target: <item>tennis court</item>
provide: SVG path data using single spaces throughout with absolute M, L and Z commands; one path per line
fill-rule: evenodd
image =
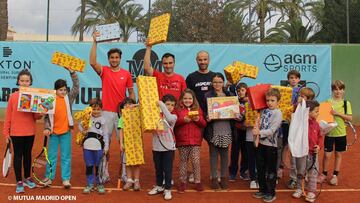
M 71 179 L 72 189 L 66 190 L 62 188 L 60 174 L 60 169 L 58 164 L 56 178 L 51 188 L 39 188 L 31 189 L 25 188 L 25 193 L 18 196 L 15 192 L 15 180 L 13 168 L 7 178 L 0 177 L 0 190 L 2 191 L 0 197 L 0 202 L 31 201 L 35 202 L 37 197 L 42 202 L 48 202 L 43 199 L 53 199 L 65 202 L 104 202 L 108 203 L 113 202 L 158 202 L 164 201 L 162 195 L 152 196 L 147 195 L 147 191 L 152 188 L 155 181 L 155 176 L 153 166 L 151 148 L 151 135 L 146 134 L 144 137 L 145 159 L 146 163 L 141 169 L 141 181 L 142 190 L 138 192 L 129 191 L 125 192 L 117 188 L 117 180 L 119 171 L 120 157 L 119 146 L 117 142 L 112 142 L 110 151 L 111 155 L 109 169 L 111 181 L 105 185 L 107 191 L 105 195 L 100 195 L 95 192 L 88 195 L 82 194 L 82 190 L 86 183 L 85 171 L 85 167 L 82 155 L 82 149 L 77 145 L 73 138 L 72 153 L 72 177 Z M 200 193 L 191 188 L 195 185 L 188 184 L 188 190 L 183 194 L 176 193 L 176 187 L 174 187 L 172 202 L 244 202 L 261 202 L 263 201 L 252 198 L 253 191 L 249 189 L 249 182 L 238 179 L 235 183 L 229 183 L 229 190 L 225 191 L 215 192 L 210 189 L 208 148 L 207 143 L 203 141 L 201 156 L 201 164 L 202 180 L 206 191 Z M 360 152 L 359 143 L 355 143 L 348 151 L 344 153 L 342 166 L 339 178 L 339 186 L 331 186 L 327 184 L 323 184 L 323 189 L 317 201 L 318 202 L 359 202 L 360 198 L 360 170 L 358 170 L 358 165 L 360 161 Z M 277 187 L 277 198 L 276 202 L 304 202 L 303 198 L 299 200 L 291 198 L 292 190 L 288 190 L 285 186 L 285 179 L 281 179 Z M 33 151 L 33 158 L 40 152 L 43 142 L 43 138 L 41 134 L 44 125 L 40 122 L 37 126 L 38 134 L 35 140 Z M 176 154 L 176 159 L 174 163 L 174 179 L 176 185 L 178 174 L 178 154 Z M 0 138 L 0 152 L 3 153 L 5 149 L 4 139 Z M 329 172 L 333 171 L 332 170 L 333 161 L 331 161 Z M 3 123 L 1 120 L 0 125 L 1 133 L 3 127 Z M 285 170 L 285 178 L 289 171 Z M 321 152 L 320 157 L 320 162 L 323 156 Z M 359 132 L 360 128 L 356 127 Z

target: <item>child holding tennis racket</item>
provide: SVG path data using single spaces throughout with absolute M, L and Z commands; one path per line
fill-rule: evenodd
M 176 146 L 179 150 L 180 159 L 179 164 L 179 174 L 180 182 L 178 190 L 179 193 L 184 193 L 186 189 L 187 175 L 187 164 L 188 160 L 192 162 L 192 166 L 195 181 L 195 189 L 198 191 L 203 191 L 203 187 L 201 182 L 200 163 L 200 157 L 201 143 L 203 138 L 202 135 L 202 129 L 206 127 L 206 122 L 203 116 L 203 113 L 196 98 L 195 93 L 189 89 L 185 89 L 181 95 L 179 99 L 178 103 L 176 107 L 176 111 L 177 119 L 175 127 Z M 194 112 L 196 114 L 191 114 L 190 112 Z
M 152 190 L 147 193 L 150 195 L 155 195 L 163 192 L 165 200 L 172 200 L 171 190 L 172 184 L 171 185 L 172 177 L 173 161 L 174 157 L 175 145 L 175 141 L 173 129 L 175 125 L 177 119 L 177 115 L 170 113 L 173 112 L 176 104 L 176 99 L 172 94 L 167 94 L 163 96 L 162 101 L 159 101 L 159 106 L 162 112 L 163 116 L 165 120 L 165 130 L 161 132 L 157 132 L 153 133 L 153 137 L 152 141 L 153 145 L 153 157 L 155 169 L 156 180 L 156 184 Z M 165 180 L 165 184 L 163 186 L 163 180 Z
M 14 153 L 14 157 L 13 162 L 15 175 L 17 184 L 16 185 L 16 193 L 21 193 L 25 192 L 24 187 L 34 188 L 36 185 L 30 176 L 32 158 L 31 154 L 36 130 L 35 126 L 37 120 L 42 118 L 41 114 L 17 111 L 19 96 L 19 90 L 10 95 L 6 111 L 3 132 L 3 134 L 6 140 L 6 143 L 12 142 Z M 32 85 L 33 79 L 31 73 L 27 69 L 21 70 L 18 75 L 16 84 L 21 87 L 28 87 Z M 22 168 L 24 168 L 24 179 L 23 181 L 22 174 Z
M 319 178 L 318 182 L 325 182 L 328 174 L 328 164 L 335 146 L 335 163 L 333 175 L 330 181 L 330 185 L 338 185 L 338 177 L 340 169 L 342 158 L 342 152 L 346 151 L 347 146 L 346 135 L 347 134 L 345 121 L 352 121 L 352 114 L 351 103 L 348 101 L 344 102 L 345 87 L 345 83 L 340 80 L 336 80 L 331 84 L 332 94 L 332 98 L 327 101 L 332 103 L 333 110 L 331 112 L 335 119 L 335 122 L 339 125 L 325 136 L 324 144 L 324 148 L 325 154 L 323 160 L 323 171 Z M 344 112 L 346 108 L 346 113 Z
M 319 115 L 319 105 L 320 105 L 317 101 L 311 100 L 306 102 L 306 107 L 309 108 L 309 113 L 308 124 L 309 122 L 308 131 L 308 136 L 309 154 L 303 157 L 295 158 L 296 169 L 298 174 L 297 175 L 297 180 L 296 191 L 291 195 L 295 198 L 300 198 L 304 195 L 306 201 L 310 202 L 314 202 L 316 199 L 316 195 L 315 195 L 317 183 L 318 167 L 317 159 L 317 155 L 322 145 L 322 136 L 320 131 L 320 127 L 316 119 Z M 305 175 L 307 175 L 307 180 L 305 184 Z M 308 193 L 306 194 L 304 188 L 306 188 Z
M 128 190 L 132 188 L 135 191 L 140 191 L 141 188 L 139 179 L 140 175 L 140 165 L 144 164 L 144 154 L 142 148 L 142 134 L 134 134 L 128 137 L 124 131 L 125 125 L 123 117 L 120 117 L 119 120 L 118 127 L 120 135 L 120 140 L 121 144 L 120 144 L 122 152 L 124 155 L 124 159 L 122 160 L 126 162 L 126 171 L 127 179 L 125 184 L 123 187 L 124 191 Z M 121 110 L 125 108 L 130 108 L 135 107 L 136 103 L 132 98 L 126 97 L 124 101 L 120 105 L 119 115 L 121 115 Z
M 92 109 L 90 121 L 90 125 L 89 129 L 85 133 L 86 135 L 83 141 L 83 154 L 84 160 L 86 164 L 86 173 L 87 185 L 83 191 L 84 194 L 88 194 L 94 190 L 94 183 L 96 183 L 98 194 L 104 194 L 105 192 L 104 183 L 100 181 L 99 174 L 99 166 L 102 156 L 106 155 L 109 149 L 109 140 L 107 136 L 105 125 L 105 119 L 102 115 L 102 102 L 99 98 L 95 98 L 90 100 L 89 105 Z M 83 123 L 79 123 L 79 130 L 82 131 L 87 127 L 80 125 Z M 94 167 L 95 169 L 95 177 L 94 174 Z
M 58 79 L 54 84 L 54 89 L 56 90 L 56 94 L 55 113 L 50 115 L 46 115 L 44 120 L 45 128 L 44 133 L 43 131 L 44 136 L 49 136 L 48 157 L 52 165 L 52 172 L 50 177 L 50 164 L 47 165 L 46 173 L 46 177 L 50 178 L 43 182 L 45 186 L 51 185 L 55 177 L 58 154 L 58 149 L 60 145 L 61 168 L 61 172 L 62 182 L 65 189 L 69 189 L 71 186 L 70 180 L 71 176 L 71 130 L 74 124 L 71 109 L 73 103 L 79 92 L 79 80 L 77 75 L 75 71 L 69 69 L 70 75 L 72 80 L 73 86 L 69 93 L 67 89 L 68 87 L 66 81 L 62 79 Z

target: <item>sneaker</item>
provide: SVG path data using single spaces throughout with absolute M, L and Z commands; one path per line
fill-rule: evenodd
M 245 173 L 240 175 L 240 179 L 247 181 L 251 179 L 250 178 L 248 174 Z
M 26 186 L 31 189 L 36 187 L 36 185 L 31 177 L 30 177 L 26 179 L 25 179 L 23 183 L 24 186 Z
M 48 178 L 46 178 L 41 181 L 43 186 L 45 187 L 49 187 L 52 183 L 52 180 Z
M 337 184 L 338 186 L 338 180 L 336 175 L 333 175 L 330 181 L 330 185 L 336 186 Z
M 188 181 L 190 183 L 195 183 L 194 175 L 192 172 L 189 176 Z
M 178 188 L 178 193 L 182 193 L 181 194 L 185 192 L 186 188 L 186 183 L 180 183 L 179 187 Z
M 292 195 L 292 197 L 297 199 L 301 198 L 302 194 L 303 194 L 302 191 L 303 190 L 297 189 L 296 190 Z
M 133 186 L 134 181 L 131 179 L 127 179 L 127 180 L 123 187 L 123 190 L 126 191 L 132 188 Z
M 266 202 L 272 202 L 276 200 L 276 196 L 274 195 L 275 196 L 267 195 L 265 197 L 264 195 L 263 201 Z
M 220 185 L 221 189 L 225 190 L 228 189 L 228 185 L 227 178 L 223 177 L 222 176 L 220 183 Z
M 24 193 L 25 192 L 23 183 L 24 182 L 21 181 L 17 182 L 16 187 L 16 193 Z
M 172 199 L 171 190 L 164 190 L 164 200 L 171 200 Z
M 204 189 L 202 183 L 195 183 L 195 190 L 199 192 L 204 191 Z
M 294 180 L 292 179 L 291 178 L 287 184 L 287 187 L 290 189 L 295 189 L 295 188 L 297 184 L 298 183 Z
M 265 197 L 265 194 L 259 191 L 253 194 L 254 199 L 255 198 L 260 199 Z
M 140 191 L 141 189 L 140 183 L 138 179 L 137 178 L 134 182 L 133 189 L 135 191 Z
M 316 198 L 316 195 L 312 192 L 308 192 L 308 193 L 305 199 L 307 202 L 313 202 L 311 203 L 315 202 Z
M 277 178 L 280 179 L 283 177 L 283 169 L 281 168 L 280 167 L 277 171 Z
M 219 183 L 217 178 L 212 178 L 211 181 L 211 189 L 218 190 L 220 187 Z
M 92 192 L 94 188 L 93 184 L 90 184 L 86 186 L 83 191 L 83 194 L 88 194 Z
M 99 194 L 105 194 L 105 190 L 104 185 L 101 184 L 97 186 L 97 190 Z
M 317 183 L 322 183 L 326 181 L 327 177 L 326 175 L 325 177 L 325 175 L 321 173 L 321 175 L 319 175 L 317 179 Z
M 259 187 L 257 182 L 253 180 L 253 181 L 250 182 L 250 189 L 258 189 Z
M 235 182 L 236 180 L 236 176 L 234 175 L 230 175 L 229 178 L 229 182 Z
M 65 189 L 70 189 L 71 187 L 70 181 L 69 180 L 65 180 L 62 182 Z
M 154 186 L 148 193 L 148 195 L 154 195 L 162 193 L 164 190 L 164 188 L 159 186 Z

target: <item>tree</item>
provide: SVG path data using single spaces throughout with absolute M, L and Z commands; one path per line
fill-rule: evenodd
M 8 11 L 7 0 L 0 0 L 0 41 L 5 41 L 7 39 L 8 23 Z
M 118 22 L 122 33 L 123 41 L 126 42 L 131 34 L 135 31 L 136 27 L 140 24 L 142 17 L 140 13 L 143 9 L 141 5 L 133 3 L 133 0 L 85 0 L 86 7 L 85 11 L 84 26 L 84 31 L 89 32 L 93 31 L 96 25 L 102 24 L 106 24 Z M 72 34 L 75 35 L 80 32 L 81 26 L 81 14 L 76 20 L 71 29 Z M 81 8 L 81 4 L 77 9 L 78 12 Z

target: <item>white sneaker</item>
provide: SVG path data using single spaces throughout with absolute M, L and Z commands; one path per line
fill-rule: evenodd
M 62 182 L 65 189 L 70 189 L 71 187 L 70 181 L 69 180 L 65 180 Z
M 164 188 L 159 186 L 154 186 L 152 190 L 148 192 L 148 195 L 155 195 L 163 192 L 164 190 Z
M 171 200 L 172 199 L 171 190 L 164 190 L 164 199 L 167 200 Z
M 315 202 L 316 198 L 316 195 L 312 192 L 308 192 L 308 194 L 305 199 L 307 202 L 311 202 L 311 203 Z
M 330 184 L 335 186 L 338 185 L 338 180 L 336 175 L 333 175 L 330 181 Z
M 251 181 L 250 184 L 250 189 L 258 189 L 259 187 L 256 181 Z
M 293 197 L 297 199 L 301 198 L 302 194 L 302 190 L 298 189 L 292 194 L 292 198 Z

